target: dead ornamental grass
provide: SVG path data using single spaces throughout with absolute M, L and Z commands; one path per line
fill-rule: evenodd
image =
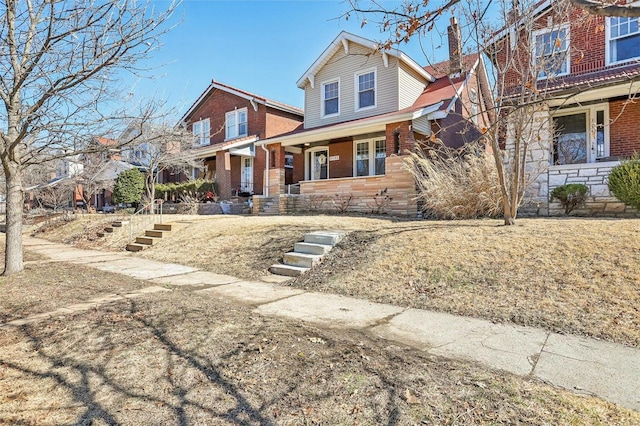
M 640 423 L 640 414 L 594 398 L 578 396 L 531 379 L 486 370 L 470 363 L 439 358 L 371 338 L 358 332 L 339 332 L 252 314 L 251 308 L 184 290 L 176 290 L 170 293 L 156 294 L 10 331 L 0 329 L 0 423 L 49 425 L 70 424 L 240 424 L 252 425 L 349 424 L 454 424 L 477 425 L 486 424 L 631 425 Z

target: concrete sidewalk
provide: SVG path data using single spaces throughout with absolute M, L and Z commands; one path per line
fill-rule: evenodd
M 212 297 L 228 298 L 253 305 L 256 312 L 263 315 L 297 319 L 327 327 L 342 329 L 360 329 L 379 337 L 411 346 L 435 355 L 476 361 L 491 368 L 536 377 L 554 385 L 582 394 L 594 395 L 640 412 L 640 349 L 578 336 L 562 335 L 535 328 L 504 324 L 495 324 L 488 321 L 415 309 L 409 309 L 336 295 L 310 292 L 270 283 L 243 281 L 234 277 L 212 273 L 181 265 L 164 263 L 132 256 L 128 253 L 111 253 L 79 249 L 34 238 L 25 238 L 24 249 L 46 255 L 50 260 L 81 264 L 98 269 L 151 281 L 156 286 L 149 289 L 163 289 L 157 285 L 184 286 L 195 286 L 194 291 Z M 47 313 L 34 316 L 33 321 L 48 318 Z M 105 304 L 118 299 L 105 298 Z

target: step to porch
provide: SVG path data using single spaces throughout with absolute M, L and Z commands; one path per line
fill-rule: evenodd
M 304 273 L 321 262 L 323 257 L 337 244 L 343 239 L 346 233 L 341 231 L 318 231 L 305 234 L 303 242 L 294 243 L 294 251 L 283 254 L 283 264 L 278 264 L 272 265 L 269 269 L 272 274 L 295 277 Z

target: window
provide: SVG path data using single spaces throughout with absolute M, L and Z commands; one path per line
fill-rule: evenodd
M 361 109 L 375 107 L 376 103 L 376 71 L 374 70 L 363 72 L 365 73 L 356 74 L 356 79 L 355 84 L 357 93 L 356 94 L 356 109 Z
M 248 134 L 247 121 L 247 108 L 242 109 L 233 111 L 226 113 L 226 121 L 225 123 L 226 133 L 225 140 L 246 136 Z
M 322 114 L 324 116 L 331 116 L 339 114 L 339 80 L 338 80 L 322 84 L 322 100 L 323 98 L 322 109 L 323 109 Z
M 538 78 L 542 79 L 567 74 L 569 73 L 569 32 L 568 27 L 557 29 L 547 29 L 536 31 L 533 34 L 535 49 L 534 55 L 535 67 L 538 73 Z
M 354 176 L 364 176 L 385 175 L 386 144 L 386 140 L 382 139 L 375 140 L 359 141 L 355 143 L 355 159 Z
M 210 119 L 204 119 L 193 123 L 192 128 L 193 134 L 195 138 L 197 144 L 201 145 L 205 145 L 209 144 L 210 132 Z
M 553 116 L 554 138 L 552 164 L 557 165 L 591 163 L 609 157 L 608 104 L 599 104 L 585 108 L 574 108 L 566 110 L 560 110 Z
M 640 32 L 639 23 L 640 19 L 636 17 L 631 18 L 625 17 L 613 17 L 607 19 L 608 54 L 607 57 L 608 64 L 623 62 L 640 57 L 640 51 L 638 47 L 640 44 Z

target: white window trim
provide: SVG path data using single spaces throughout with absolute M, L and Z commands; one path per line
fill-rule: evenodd
M 192 123 L 192 131 L 193 135 L 196 139 L 198 146 L 204 146 L 209 144 L 211 135 L 210 134 L 210 118 L 205 118 L 207 119 L 202 119 Z M 204 128 L 203 123 L 208 123 L 209 130 L 209 134 L 204 135 L 203 130 Z M 194 131 L 196 124 L 200 125 L 201 130 L 200 134 L 196 135 Z
M 637 61 L 640 57 L 640 52 L 637 56 L 628 59 L 617 61 L 612 62 L 610 59 L 611 50 L 610 45 L 611 41 L 610 32 L 610 22 L 612 17 L 606 17 L 605 22 L 605 66 L 608 66 L 622 64 L 629 62 Z M 636 6 L 640 5 L 640 2 L 635 2 L 630 4 Z M 619 39 L 620 37 L 615 38 Z
M 377 71 L 377 67 L 373 67 L 368 69 L 360 71 L 354 74 L 354 106 L 356 112 L 369 110 L 377 107 L 377 96 L 378 92 L 377 85 L 378 80 Z M 374 105 L 360 108 L 359 105 L 359 76 L 371 73 L 372 71 L 374 74 Z
M 384 136 L 381 136 L 376 138 L 361 139 L 353 141 L 353 177 L 365 177 L 384 176 L 386 173 L 386 165 L 385 168 L 385 174 L 379 175 L 375 174 L 375 142 L 385 140 L 385 162 L 387 157 L 386 152 L 386 140 Z M 360 143 L 369 143 L 369 174 L 366 176 L 357 176 L 357 145 Z
M 571 54 L 571 37 L 569 24 L 563 24 L 532 31 L 532 52 L 534 67 L 535 72 L 536 70 L 536 78 L 539 80 L 545 80 L 549 78 L 549 76 L 545 74 L 545 76 L 540 76 L 540 70 L 537 69 L 538 63 L 538 57 L 536 54 L 537 45 L 536 40 L 537 36 L 554 31 L 559 31 L 566 30 L 566 42 L 567 48 L 565 58 L 567 72 L 555 74 L 550 77 L 552 78 L 569 75 L 571 72 L 571 64 L 570 60 Z
M 248 136 L 248 110 L 245 106 L 245 108 L 237 109 L 230 111 L 225 114 L 225 141 L 236 139 L 242 137 Z M 228 117 L 232 114 L 235 115 L 236 121 L 236 136 L 228 136 L 228 129 L 227 125 L 228 121 Z M 245 112 L 247 118 L 246 133 L 242 134 L 239 133 L 239 116 L 241 112 Z
M 597 111 L 604 111 L 604 156 L 599 158 L 605 158 L 610 156 L 610 133 L 609 110 L 609 102 L 580 107 L 577 107 L 558 110 L 551 115 L 552 119 L 558 117 L 582 113 L 586 113 L 587 133 L 588 140 L 587 143 L 587 162 L 582 164 L 591 164 L 597 162 Z M 562 166 L 563 165 L 552 165 L 552 167 Z M 580 164 L 573 164 L 573 166 L 580 166 Z M 549 159 L 553 162 L 553 156 Z
M 341 90 L 341 86 L 340 77 L 322 82 L 320 86 L 321 94 L 320 92 L 321 104 L 321 118 L 325 118 L 338 117 L 340 114 L 341 109 L 340 106 Z M 338 112 L 331 114 L 325 114 L 325 85 L 327 85 L 336 82 L 338 83 Z
M 305 150 L 305 179 L 309 181 L 328 180 L 330 175 L 329 171 L 330 167 L 329 152 L 329 146 L 318 146 L 320 147 L 315 147 Z M 312 154 L 319 151 L 327 151 L 327 179 L 312 179 L 311 172 L 311 164 Z

